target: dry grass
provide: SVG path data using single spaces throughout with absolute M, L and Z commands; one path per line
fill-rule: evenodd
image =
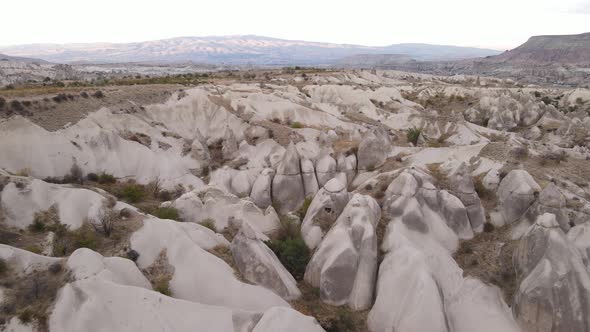
M 486 228 L 489 232 L 483 232 L 475 235 L 474 239 L 461 241 L 460 246 L 456 253 L 454 254 L 454 258 L 458 264 L 464 271 L 464 276 L 469 276 L 477 278 L 485 283 L 497 286 L 501 289 L 505 300 L 508 305 L 512 304 L 514 293 L 518 287 L 515 272 L 512 262 L 512 256 L 519 241 L 510 239 L 510 226 L 506 226 L 501 228 Z
M 449 190 L 450 186 L 449 181 L 447 175 L 441 168 L 442 163 L 432 163 L 426 165 L 428 170 L 430 174 L 433 178 L 435 182 L 435 185 L 440 189 Z
M 58 290 L 71 280 L 69 272 L 63 267 L 61 263 L 55 263 L 46 270 L 35 270 L 25 275 L 21 275 L 14 273 L 5 273 L 0 280 L 0 285 L 4 290 L 4 300 L 0 312 L 0 320 L 5 322 L 15 316 L 25 324 L 32 324 L 37 328 L 34 330 L 44 332 L 49 330 L 47 321 L 50 313 L 51 307 L 56 298 Z
M 302 293 L 300 299 L 291 302 L 292 306 L 297 310 L 303 314 L 315 317 L 326 332 L 364 332 L 369 330 L 366 323 L 367 319 L 368 311 L 363 311 L 355 312 L 346 306 L 336 307 L 323 303 L 320 299 L 319 290 L 310 286 L 304 282 L 300 282 L 298 286 Z

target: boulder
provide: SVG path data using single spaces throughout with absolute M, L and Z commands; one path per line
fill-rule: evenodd
M 482 185 L 483 185 L 485 189 L 492 191 L 496 191 L 500 182 L 500 176 L 499 171 L 495 169 L 490 169 L 483 178 L 482 181 Z
M 333 157 L 328 154 L 326 154 L 317 161 L 316 166 L 316 173 L 318 181 L 319 186 L 322 187 L 330 180 L 335 177 L 336 173 L 336 165 L 337 167 L 336 161 Z
M 260 173 L 253 184 L 252 189 L 250 193 L 250 197 L 255 204 L 259 207 L 264 209 L 273 204 L 272 203 L 271 190 L 272 182 L 275 172 L 272 168 L 264 168 Z
M 313 317 L 306 316 L 293 309 L 281 307 L 275 307 L 266 311 L 262 317 L 258 322 L 252 332 L 298 332 L 302 331 L 309 332 L 326 332 Z
M 515 318 L 524 331 L 542 331 L 553 332 L 564 331 L 581 332 L 590 330 L 590 276 L 579 251 L 567 238 L 553 214 L 546 213 L 538 217 L 536 221 L 521 238 L 513 258 L 519 284 L 514 300 L 513 311 Z
M 372 303 L 377 266 L 377 243 L 376 228 L 381 216 L 379 204 L 370 196 L 355 194 L 348 203 L 334 225 L 327 234 L 310 260 L 305 273 L 305 279 L 311 286 L 320 288 L 320 297 L 323 302 L 338 306 L 348 304 L 352 310 L 364 310 L 369 308 Z
M 268 288 L 287 300 L 295 300 L 302 294 L 297 287 L 297 282 L 281 263 L 274 253 L 262 241 L 258 239 L 255 233 L 248 224 L 244 223 L 238 233 L 231 242 L 231 250 L 234 261 L 238 269 L 248 282 Z
M 441 212 L 447 222 L 447 224 L 457 235 L 461 239 L 469 239 L 473 238 L 473 230 L 468 217 L 467 210 L 460 199 L 444 190 L 440 190 L 439 193 L 439 199 L 441 208 Z
M 360 143 L 358 149 L 358 170 L 371 170 L 384 164 L 388 156 L 390 148 L 390 143 L 388 138 L 385 134 L 378 131 L 370 131 Z
M 475 232 L 479 232 L 483 231 L 483 226 L 485 222 L 485 212 L 481 203 L 481 201 L 476 191 L 469 171 L 466 163 L 462 163 L 454 172 L 450 174 L 449 179 L 453 194 L 461 200 L 467 211 L 471 227 Z
M 535 200 L 541 188 L 526 170 L 516 169 L 509 172 L 507 176 L 501 181 L 497 191 L 499 218 L 492 218 L 497 227 L 506 224 L 512 224 L 522 216 Z
M 315 169 L 314 165 L 312 161 L 308 159 L 301 160 L 301 169 L 304 188 L 305 196 L 307 198 L 313 198 L 317 193 L 319 189 L 318 181 L 316 177 Z
M 332 225 L 340 215 L 342 211 L 349 201 L 350 195 L 343 184 L 337 179 L 332 179 L 319 191 L 312 201 L 303 220 L 301 230 L 302 236 L 305 242 L 310 249 L 316 248 L 319 244 L 324 236 L 332 226 Z
M 297 210 L 302 204 L 305 197 L 305 192 L 301 172 L 300 158 L 294 143 L 291 142 L 285 152 L 283 158 L 277 167 L 277 171 L 272 184 L 272 197 L 273 203 L 278 209 L 280 214 L 285 214 Z
M 357 163 L 356 154 L 352 153 L 347 156 L 343 154 L 340 154 L 337 159 L 337 169 L 338 175 L 344 174 L 346 181 L 345 185 L 351 184 L 356 175 Z
M 513 237 L 518 238 L 527 231 L 530 226 L 534 224 L 537 218 L 545 213 L 550 213 L 556 216 L 557 221 L 564 232 L 568 232 L 570 228 L 568 214 L 566 210 L 566 198 L 555 184 L 551 183 L 541 191 L 536 199 L 528 209 L 520 220 L 520 221 L 513 231 Z
M 233 160 L 237 156 L 238 150 L 238 143 L 236 138 L 232 130 L 228 127 L 226 129 L 222 143 L 222 156 L 224 160 Z

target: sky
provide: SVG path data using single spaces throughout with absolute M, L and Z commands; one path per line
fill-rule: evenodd
M 561 34 L 575 34 L 590 31 L 590 0 L 395 0 L 299 0 L 295 1 L 265 0 L 105 0 L 95 1 L 79 0 L 1 0 L 0 46 L 37 43 L 123 42 L 134 42 L 186 36 L 241 35 L 251 34 L 286 39 L 379 46 L 409 42 L 482 47 L 503 50 L 514 48 L 534 35 Z

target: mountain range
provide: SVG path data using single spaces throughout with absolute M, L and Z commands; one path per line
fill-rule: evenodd
M 0 52 L 11 56 L 32 57 L 58 63 L 107 63 L 130 62 L 176 62 L 221 63 L 237 65 L 333 65 L 343 58 L 364 54 L 399 54 L 418 61 L 435 61 L 456 60 L 496 55 L 500 53 L 496 50 L 466 47 L 410 43 L 404 44 L 396 44 L 382 47 L 314 42 L 280 39 L 250 35 L 240 36 L 183 37 L 151 41 L 128 43 L 92 43 L 70 44 L 32 44 L 0 47 Z

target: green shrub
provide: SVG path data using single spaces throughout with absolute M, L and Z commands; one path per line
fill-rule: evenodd
M 98 247 L 98 240 L 95 231 L 89 227 L 84 227 L 84 226 L 79 229 L 73 232 L 72 231 L 73 249 L 86 248 L 94 250 Z
M 307 264 L 310 259 L 310 252 L 307 246 L 301 237 L 298 238 L 281 240 L 274 240 L 266 242 L 267 246 L 273 251 L 285 267 L 293 276 L 296 280 L 302 280 L 304 275 Z
M 6 104 L 6 100 L 4 98 L 0 97 L 0 110 L 4 108 Z
M 33 318 L 33 311 L 29 308 L 28 307 L 18 313 L 18 317 L 21 322 L 25 324 L 27 324 L 31 322 Z
M 41 233 L 45 231 L 46 227 L 45 223 L 42 222 L 39 218 L 35 218 L 32 224 L 28 226 L 28 230 L 34 233 Z
M 541 93 L 538 91 L 534 91 L 534 95 L 536 98 L 540 98 L 541 97 Z
M 162 294 L 167 296 L 171 296 L 171 292 L 169 288 L 169 279 L 167 278 L 161 278 L 155 282 L 153 286 L 153 289 L 158 292 Z
M 178 211 L 176 208 L 172 207 L 159 207 L 159 208 L 155 210 L 153 214 L 157 217 L 161 219 L 169 219 L 178 221 L 180 220 Z
M 310 197 L 306 197 L 302 205 L 297 212 L 298 216 L 302 219 L 304 218 L 312 201 L 312 198 Z
M 199 223 L 199 224 L 216 232 L 215 221 L 211 218 L 207 218 L 203 220 Z
M 142 201 L 146 195 L 144 188 L 142 186 L 135 184 L 129 184 L 124 187 L 123 188 L 120 194 L 122 198 L 128 202 L 132 203 L 136 203 Z
M 111 184 L 116 182 L 116 178 L 113 175 L 102 172 L 99 176 L 98 174 L 98 183 L 103 184 Z
M 303 124 L 302 124 L 299 122 L 294 122 L 289 126 L 294 129 L 299 129 L 303 128 Z
M 407 130 L 406 136 L 408 141 L 415 145 L 417 145 L 418 140 L 422 132 L 422 130 L 423 129 L 414 127 Z
M 95 173 L 88 173 L 86 177 L 88 181 L 98 182 L 99 178 L 99 176 Z
M 36 254 L 41 254 L 42 251 L 40 247 L 36 245 L 29 245 L 24 248 L 25 250 Z

